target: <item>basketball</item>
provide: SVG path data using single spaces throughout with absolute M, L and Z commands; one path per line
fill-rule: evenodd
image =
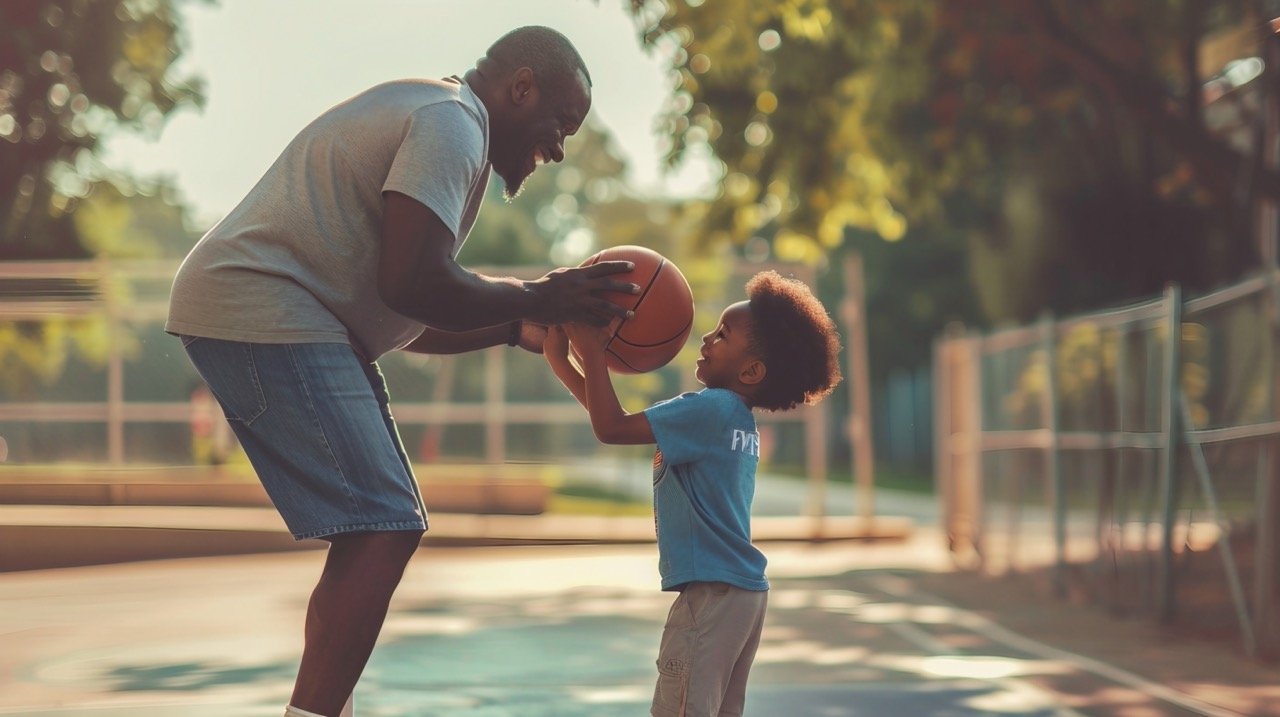
M 616 319 L 609 327 L 610 336 L 605 353 L 606 361 L 610 369 L 618 373 L 633 374 L 653 371 L 669 363 L 682 348 L 692 328 L 694 309 L 692 292 L 687 281 L 676 265 L 657 252 L 641 246 L 625 245 L 602 250 L 583 262 L 581 266 L 588 266 L 600 261 L 629 261 L 635 263 L 632 271 L 611 275 L 612 278 L 637 284 L 642 288 L 639 294 L 608 293 L 602 297 L 635 312 L 631 319 Z

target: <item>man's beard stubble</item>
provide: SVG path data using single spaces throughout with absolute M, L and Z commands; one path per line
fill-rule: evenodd
M 511 177 L 501 171 L 497 171 L 495 167 L 497 173 L 504 183 L 503 192 L 503 196 L 507 203 L 509 204 L 522 193 L 527 179 L 530 175 L 526 174 L 521 176 Z M 519 172 L 522 170 L 518 169 L 515 171 Z
M 523 178 L 512 192 L 511 183 L 504 180 L 503 196 L 507 204 L 512 204 L 517 197 L 523 192 L 525 184 Z

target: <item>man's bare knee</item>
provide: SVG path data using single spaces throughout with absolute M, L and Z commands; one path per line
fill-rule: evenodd
M 335 556 L 381 563 L 396 563 L 404 565 L 419 547 L 424 531 L 418 530 L 399 531 L 350 533 L 334 537 L 331 541 L 331 551 Z
M 406 562 L 416 551 L 420 545 L 425 531 L 417 530 L 399 531 L 375 533 L 376 548 L 384 551 L 390 556 L 395 556 Z

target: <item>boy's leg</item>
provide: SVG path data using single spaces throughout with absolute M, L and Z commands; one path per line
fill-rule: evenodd
M 696 640 L 693 615 L 688 605 L 687 594 L 689 585 L 676 596 L 669 611 L 661 639 L 659 654 L 656 662 L 658 674 L 651 710 L 651 717 L 683 717 L 688 683 L 688 667 Z
M 749 673 L 759 646 L 767 603 L 767 592 L 739 591 L 747 594 L 735 596 L 740 603 L 735 611 L 743 620 L 742 624 L 752 626 L 749 635 L 731 671 L 718 717 L 739 717 L 744 713 L 746 689 Z M 750 621 L 749 614 L 753 608 L 756 613 L 755 619 Z
M 337 717 L 351 694 L 373 648 L 385 618 L 390 600 L 409 559 L 419 545 L 421 531 L 392 532 L 347 534 L 334 537 L 322 575 L 311 597 L 306 620 L 304 651 L 291 702 L 293 706 L 322 715 Z
M 664 630 L 658 663 L 659 675 L 651 712 L 654 717 L 718 717 L 722 715 L 740 715 L 744 700 L 746 680 L 759 640 L 767 593 L 742 590 L 723 583 L 694 582 L 687 585 L 673 604 Z

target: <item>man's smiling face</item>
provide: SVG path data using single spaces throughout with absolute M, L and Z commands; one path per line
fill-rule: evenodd
M 565 139 L 578 131 L 591 106 L 591 93 L 585 77 L 578 73 L 572 81 L 566 83 L 567 87 L 557 93 L 538 92 L 527 106 L 517 109 L 511 129 L 500 136 L 494 135 L 491 157 L 494 170 L 504 181 L 504 193 L 509 201 L 519 194 L 525 181 L 541 163 L 563 161 Z

